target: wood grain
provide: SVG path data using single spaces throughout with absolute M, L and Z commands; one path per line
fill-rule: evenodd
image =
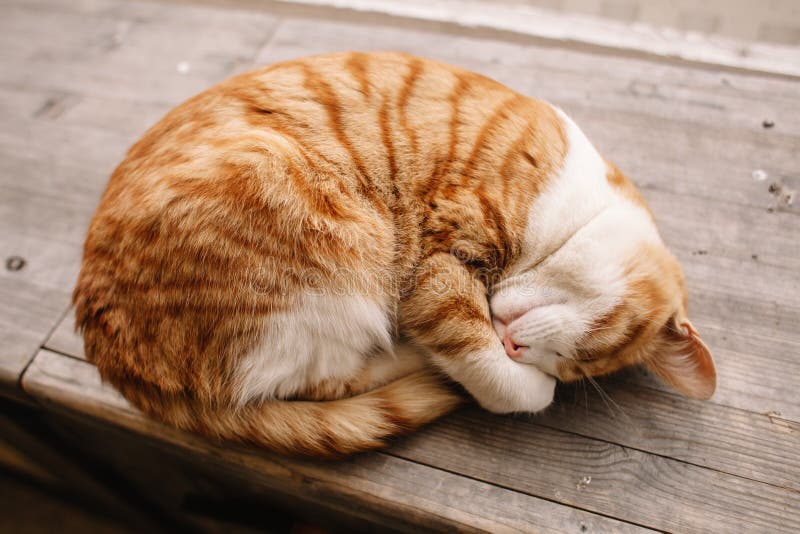
M 7 50 L 0 56 L 5 68 L 0 71 L 0 83 L 68 92 L 82 95 L 113 96 L 133 100 L 177 103 L 237 71 L 250 66 L 256 53 L 271 35 L 277 22 L 276 17 L 263 13 L 168 3 L 107 1 L 94 0 L 80 3 L 6 3 L 0 27 L 0 48 Z M 185 63 L 188 69 L 178 70 L 178 63 Z
M 0 395 L 5 396 L 18 397 L 20 393 L 17 384 L 19 377 L 52 326 L 58 322 L 67 307 L 67 297 L 62 293 L 46 289 L 17 280 L 10 276 L 0 276 L 0 300 L 3 304 L 0 308 Z
M 800 493 L 614 444 L 582 437 L 534 424 L 526 418 L 497 417 L 477 409 L 463 411 L 396 445 L 390 452 L 401 457 L 544 498 L 626 520 L 655 529 L 676 532 L 760 531 L 789 532 L 800 518 L 800 509 L 796 506 Z
M 393 527 L 409 532 L 424 529 L 440 531 L 488 532 L 604 532 L 638 532 L 645 529 L 520 493 L 506 490 L 496 485 L 483 483 L 412 462 L 379 453 L 365 454 L 343 462 L 317 462 L 296 460 L 229 445 L 219 446 L 197 436 L 165 427 L 148 419 L 134 409 L 115 391 L 102 383 L 94 366 L 79 360 L 44 350 L 38 353 L 23 379 L 24 390 L 49 409 L 67 410 L 102 420 L 112 425 L 118 425 L 169 443 L 191 454 L 207 457 L 209 461 L 243 467 L 250 471 L 253 477 L 300 498 L 317 498 L 352 512 L 357 511 L 370 521 L 389 521 Z
M 800 424 L 784 420 L 774 412 L 758 413 L 685 399 L 676 394 L 647 386 L 656 379 L 644 376 L 644 371 L 632 371 L 598 381 L 603 394 L 589 384 L 559 385 L 558 403 L 545 413 L 532 418 L 532 422 L 702 466 L 794 490 L 800 492 L 800 457 L 794 451 L 800 450 Z
M 69 311 L 59 323 L 45 343 L 45 347 L 51 350 L 83 360 L 87 360 L 86 359 L 82 337 L 76 333 L 74 329 L 75 319 L 74 308 L 70 307 Z

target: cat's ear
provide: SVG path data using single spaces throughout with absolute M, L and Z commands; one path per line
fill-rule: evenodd
M 661 332 L 662 340 L 657 350 L 646 363 L 647 367 L 662 380 L 680 392 L 692 398 L 705 400 L 712 396 L 716 388 L 716 371 L 712 357 L 707 347 L 701 339 L 698 333 L 687 319 L 673 317 Z

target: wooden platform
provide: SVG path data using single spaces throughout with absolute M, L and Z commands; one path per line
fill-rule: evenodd
M 200 493 L 234 479 L 249 499 L 272 499 L 296 509 L 321 510 L 337 521 L 361 528 L 376 524 L 406 530 L 621 532 L 653 529 L 684 532 L 795 532 L 800 518 L 800 203 L 781 205 L 768 187 L 781 182 L 784 191 L 800 188 L 800 83 L 796 80 L 604 52 L 395 19 L 295 8 L 271 2 L 237 2 L 237 8 L 174 2 L 3 0 L 0 4 L 0 180 L 0 394 L 33 407 L 57 428 L 93 428 L 94 443 L 65 430 L 63 439 L 105 455 L 104 442 L 148 444 L 123 450 L 154 450 L 128 469 L 120 456 L 105 458 L 122 478 L 165 458 L 179 457 L 214 473 L 186 484 Z M 78 269 L 84 232 L 108 176 L 129 145 L 171 106 L 238 71 L 285 58 L 344 49 L 398 49 L 455 63 L 495 78 L 524 93 L 548 99 L 572 114 L 602 151 L 639 184 L 655 212 L 665 238 L 685 266 L 691 296 L 690 311 L 719 364 L 719 389 L 712 402 L 693 402 L 668 391 L 643 372 L 635 371 L 600 381 L 609 399 L 592 390 L 560 387 L 558 403 L 543 416 L 502 418 L 468 407 L 384 451 L 337 463 L 303 462 L 208 441 L 149 422 L 100 381 L 72 331 L 68 300 Z

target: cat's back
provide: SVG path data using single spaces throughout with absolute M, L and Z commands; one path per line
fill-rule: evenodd
M 352 105 L 348 91 L 336 74 L 345 57 L 332 56 L 269 67 L 229 79 L 174 108 L 135 144 L 113 174 L 89 228 L 80 275 L 74 293 L 77 324 L 83 331 L 87 356 L 96 363 L 106 379 L 123 383 L 135 379 L 167 391 L 189 390 L 212 397 L 222 390 L 232 359 L 253 349 L 263 331 L 265 318 L 296 306 L 296 295 L 325 279 L 335 279 L 342 290 L 362 291 L 372 280 L 354 280 L 350 274 L 369 271 L 381 282 L 393 283 L 398 246 L 391 206 L 393 194 L 389 180 L 375 181 L 378 171 L 367 147 L 356 148 L 348 127 L 336 123 Z M 377 283 L 367 289 L 381 295 L 391 294 Z M 399 56 L 386 64 L 387 73 L 402 62 Z
M 301 189 L 300 182 L 310 183 L 335 216 L 337 203 L 326 200 L 333 193 L 367 198 L 371 207 L 387 212 L 395 186 L 423 183 L 437 173 L 435 166 L 454 156 L 454 141 L 471 144 L 498 103 L 515 97 L 529 104 L 533 102 L 489 78 L 444 63 L 397 52 L 346 52 L 308 57 L 279 63 L 232 77 L 174 108 L 133 145 L 111 178 L 102 204 L 112 204 L 117 211 L 131 205 L 140 207 L 145 197 L 152 203 L 168 202 L 172 194 L 203 194 L 209 198 L 218 198 L 227 190 L 246 198 L 273 190 Z M 241 176 L 260 170 L 261 182 L 246 187 Z
M 212 398 L 228 375 L 231 360 L 255 348 L 264 329 L 265 318 L 298 306 L 297 295 L 322 283 L 334 283 L 338 289 L 379 303 L 382 314 L 396 305 L 397 291 L 418 258 L 421 215 L 416 195 L 434 176 L 444 180 L 449 162 L 472 147 L 498 102 L 522 99 L 512 91 L 480 75 L 432 61 L 396 53 L 342 53 L 280 63 L 231 78 L 177 106 L 139 140 L 113 174 L 91 224 L 85 245 L 83 264 L 74 295 L 77 323 L 83 330 L 87 355 L 109 380 L 117 375 L 157 384 L 162 391 L 187 389 Z

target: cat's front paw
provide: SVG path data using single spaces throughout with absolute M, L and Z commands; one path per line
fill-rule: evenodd
M 547 374 L 531 365 L 517 363 L 507 356 L 501 345 L 498 342 L 496 347 L 458 359 L 433 355 L 433 362 L 452 378 L 463 385 L 482 407 L 492 412 L 500 414 L 518 412 L 534 413 L 542 410 L 552 403 L 556 381 L 554 377 Z
M 474 395 L 481 406 L 491 412 L 501 414 L 520 412 L 534 413 L 543 410 L 553 402 L 556 382 L 555 378 L 531 366 L 511 362 L 514 366 L 494 392 L 487 394 Z

